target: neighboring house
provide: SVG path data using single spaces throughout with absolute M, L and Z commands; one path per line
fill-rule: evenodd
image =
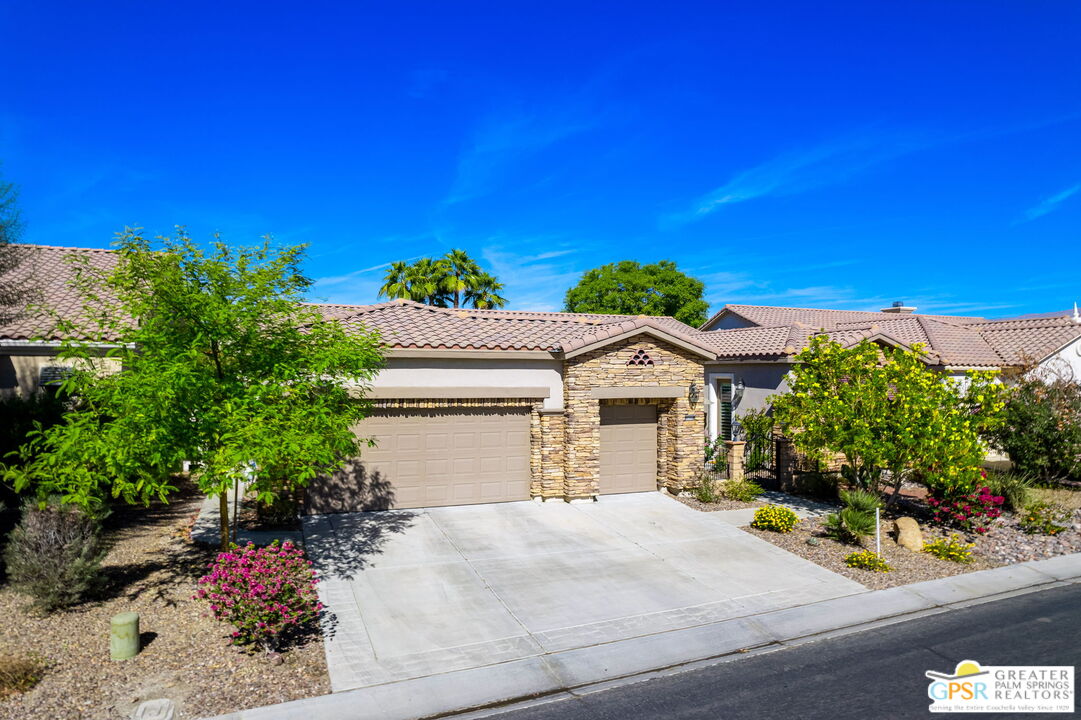
M 1081 326 L 1068 317 L 999 321 L 913 314 L 906 308 L 859 312 L 729 305 L 698 330 L 667 317 L 438 308 L 402 300 L 372 305 L 315 305 L 327 317 L 347 326 L 376 329 L 387 343 L 387 364 L 366 392 L 373 405 L 371 415 L 356 430 L 379 443 L 344 471 L 311 486 L 308 506 L 315 512 L 478 503 L 533 499 L 587 500 L 604 494 L 665 489 L 676 491 L 697 481 L 706 438 L 731 438 L 738 414 L 784 390 L 784 378 L 797 354 L 815 334 L 823 332 L 848 345 L 865 338 L 896 346 L 927 345 L 928 363 L 954 374 L 971 367 L 1001 367 L 1017 363 L 1023 353 L 1044 360 L 1077 352 Z M 0 329 L 0 366 L 6 389 L 27 392 L 50 381 L 57 342 L 48 316 L 32 312 Z M 79 309 L 65 255 L 76 254 L 102 266 L 112 261 L 109 251 L 28 246 L 41 289 L 40 302 L 69 317 Z
M 55 319 L 42 308 L 49 308 L 68 320 L 74 320 L 82 313 L 79 293 L 71 286 L 74 276 L 73 261 L 85 262 L 96 268 L 107 269 L 115 265 L 115 254 L 108 250 L 30 245 L 15 245 L 25 256 L 16 269 L 21 276 L 30 278 L 28 285 L 30 292 L 25 304 L 9 322 L 0 323 L 0 397 L 15 394 L 28 394 L 58 383 L 62 378 L 64 369 L 54 358 L 63 339 L 55 331 Z M 102 344 L 100 350 L 102 355 L 116 345 Z
M 716 352 L 719 360 L 706 366 L 710 398 L 717 398 L 729 392 L 727 383 L 736 382 L 737 392 L 736 414 L 765 407 L 768 396 L 786 390 L 785 376 L 796 355 L 806 346 L 812 337 L 824 334 L 848 347 L 865 338 L 891 346 L 909 348 L 921 343 L 929 366 L 960 378 L 970 369 L 1001 369 L 1035 363 L 1040 370 L 1072 373 L 1081 379 L 1081 318 L 1077 310 L 1035 317 L 993 320 L 977 317 L 915 314 L 916 309 L 897 303 L 880 311 L 858 311 L 741 305 L 727 305 L 702 326 L 703 335 Z

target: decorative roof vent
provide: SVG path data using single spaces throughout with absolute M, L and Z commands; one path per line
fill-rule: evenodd
M 648 354 L 644 349 L 638 349 L 627 363 L 628 366 L 652 366 L 655 364 Z
M 911 306 L 906 306 L 904 301 L 894 301 L 890 307 L 881 309 L 881 312 L 885 313 L 904 314 L 913 314 L 918 308 Z

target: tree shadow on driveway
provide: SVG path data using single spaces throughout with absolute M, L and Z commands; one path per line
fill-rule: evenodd
M 333 476 L 323 479 L 315 493 L 308 493 L 312 510 L 325 513 L 304 518 L 303 527 L 307 551 L 323 579 L 351 580 L 369 565 L 374 557 L 382 553 L 382 548 L 390 536 L 404 532 L 414 523 L 419 511 L 393 510 L 394 494 L 390 481 L 377 471 L 370 474 L 360 461 L 354 461 Z

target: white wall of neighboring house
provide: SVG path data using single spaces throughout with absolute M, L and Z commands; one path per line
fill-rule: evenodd
M 1081 383 L 1081 337 L 1079 337 L 1050 356 L 1039 364 L 1037 372 L 1046 372 L 1069 377 Z
M 507 359 L 503 358 L 456 358 L 443 356 L 423 357 L 389 357 L 385 367 L 372 382 L 372 388 L 526 388 L 548 388 L 550 394 L 544 401 L 544 409 L 559 409 L 563 407 L 563 390 L 562 361 L 552 358 Z

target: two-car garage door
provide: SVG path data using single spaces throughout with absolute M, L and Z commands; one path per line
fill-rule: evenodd
M 308 512 L 318 513 L 490 503 L 530 499 L 530 417 L 528 408 L 377 409 L 355 429 L 359 436 L 375 439 L 377 446 L 363 449 L 362 456 L 345 470 L 313 483 L 308 492 Z M 657 490 L 657 407 L 646 405 L 600 406 L 600 444 L 599 493 L 604 494 Z
M 528 408 L 442 408 L 424 409 L 377 410 L 357 427 L 358 435 L 375 439 L 377 446 L 364 450 L 353 478 L 343 477 L 340 482 L 366 483 L 375 494 L 390 495 L 374 506 L 405 508 L 486 503 L 529 499 L 530 471 L 530 433 Z M 326 507 L 323 511 L 367 509 L 362 507 L 339 507 Z

